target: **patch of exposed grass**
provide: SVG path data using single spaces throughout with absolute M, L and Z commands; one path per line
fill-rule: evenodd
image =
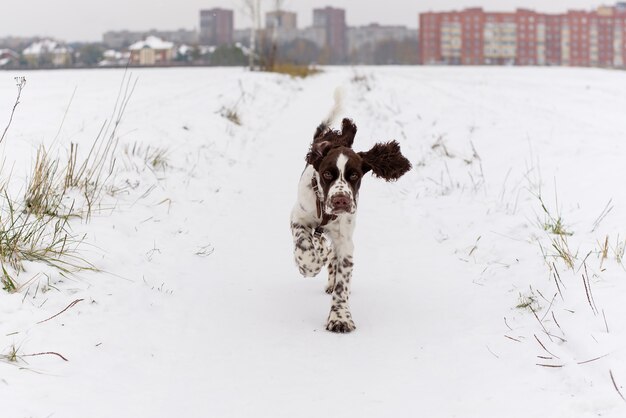
M 60 187 L 58 174 L 59 160 L 50 158 L 45 148 L 41 145 L 38 149 L 34 168 L 28 186 L 24 200 L 25 202 L 25 210 L 29 213 L 41 216 L 45 215 L 52 216 L 56 216 L 60 215 L 60 207 L 64 192 Z
M 541 205 L 545 218 L 542 224 L 543 229 L 547 232 L 554 235 L 565 236 L 572 236 L 573 232 L 567 230 L 564 224 L 562 217 L 558 214 L 555 216 L 549 211 L 541 196 L 542 195 L 536 195 Z
M 223 117 L 227 119 L 234 124 L 240 126 L 242 125 L 241 119 L 237 110 L 236 106 L 229 107 L 225 106 L 221 106 L 223 107 L 219 110 L 219 114 Z
M 293 64 L 287 63 L 278 63 L 280 64 L 275 64 L 270 68 L 265 71 L 287 75 L 296 78 L 306 78 L 320 73 L 321 70 L 313 66 Z
M 3 264 L 2 267 L 2 274 L 0 280 L 4 290 L 10 293 L 11 293 L 15 292 L 17 288 L 15 282 L 11 276 L 9 274 L 5 268 Z
M 86 212 L 88 218 L 95 202 L 99 200 L 109 180 L 113 175 L 117 160 L 115 156 L 119 141 L 117 130 L 122 121 L 126 109 L 138 81 L 125 73 L 120 86 L 117 99 L 110 118 L 104 122 L 87 155 L 79 165 L 78 160 L 78 144 L 71 144 L 68 160 L 65 172 L 64 191 L 71 188 L 79 190 L 84 197 L 87 204 Z
M 9 349 L 7 353 L 0 356 L 1 357 L 6 361 L 11 362 L 16 362 L 21 358 L 18 354 L 19 350 L 19 347 L 16 347 L 14 343 Z
M 153 170 L 166 170 L 169 166 L 169 150 L 164 147 L 155 147 L 151 146 L 143 147 L 140 143 L 135 143 L 131 146 L 125 146 L 123 152 L 130 160 L 137 158 L 141 160 L 148 167 Z
M 28 182 L 22 203 L 13 201 L 4 185 L 9 184 L 10 178 L 0 185 L 0 282 L 4 291 L 15 292 L 21 289 L 16 279 L 25 269 L 25 262 L 42 263 L 59 271 L 61 275 L 84 270 L 97 270 L 79 254 L 78 249 L 84 238 L 72 233 L 68 219 L 73 215 L 90 217 L 94 203 L 99 199 L 114 171 L 118 141 L 117 130 L 133 92 L 137 81 L 125 73 L 121 83 L 111 118 L 104 122 L 85 158 L 80 158 L 77 144 L 71 144 L 66 166 L 58 157 L 53 158 L 43 146 L 39 147 L 33 170 Z M 85 197 L 85 205 L 75 209 L 75 200 L 69 206 L 63 203 L 71 188 Z M 162 166 L 166 164 L 165 154 L 159 151 L 150 155 L 152 166 Z M 25 80 L 18 78 L 18 96 L 13 112 L 17 106 Z M 3 139 L 11 122 L 3 132 Z
M 521 310 L 527 309 L 531 311 L 538 311 L 540 308 L 538 304 L 538 299 L 531 291 L 528 295 L 519 294 L 518 304 L 516 306 L 517 309 L 523 309 Z
M 168 161 L 168 150 L 164 148 L 151 148 L 146 155 L 146 161 L 153 169 L 158 170 L 164 170 L 169 166 Z
M 553 215 L 548 209 L 540 194 L 536 194 L 542 209 L 544 216 L 543 220 L 538 219 L 538 223 L 543 230 L 547 233 L 550 241 L 550 246 L 553 251 L 544 251 L 542 246 L 542 252 L 548 265 L 551 263 L 547 260 L 550 257 L 560 259 L 564 262 L 567 267 L 573 270 L 575 267 L 575 261 L 577 258 L 577 253 L 572 252 L 569 246 L 568 238 L 574 234 L 566 228 L 563 220 L 560 214 Z M 557 204 L 558 207 L 558 199 Z
M 4 197 L 4 205 L 0 214 L 0 260 L 3 264 L 3 270 L 6 271 L 4 265 L 8 265 L 18 273 L 24 270 L 23 261 L 40 262 L 67 273 L 95 268 L 77 254 L 77 247 L 83 240 L 73 235 L 68 224 L 68 217 L 58 217 L 46 215 L 39 216 L 24 210 L 18 210 L 5 191 Z M 9 276 L 7 271 L 5 278 Z
M 577 255 L 570 250 L 568 242 L 565 235 L 556 235 L 550 238 L 552 247 L 556 252 L 554 256 L 563 260 L 567 267 L 573 270 L 575 266 L 575 262 Z
M 543 223 L 543 229 L 549 233 L 554 235 L 567 236 L 571 236 L 574 234 L 567 230 L 563 223 L 562 217 L 561 219 L 560 215 L 557 219 L 552 219 Z

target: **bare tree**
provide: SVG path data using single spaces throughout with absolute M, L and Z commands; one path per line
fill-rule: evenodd
M 242 0 L 243 4 L 243 10 L 245 14 L 249 17 L 251 22 L 250 35 L 249 67 L 252 71 L 254 68 L 254 57 L 256 54 L 256 43 L 257 33 L 260 27 L 260 19 L 261 13 L 260 8 L 261 4 L 261 0 Z
M 272 26 L 271 41 L 271 45 L 268 58 L 267 67 L 271 70 L 275 65 L 277 60 L 278 40 L 278 31 L 280 26 L 282 26 L 281 15 L 281 10 L 285 0 L 274 0 L 274 7 L 275 17 Z

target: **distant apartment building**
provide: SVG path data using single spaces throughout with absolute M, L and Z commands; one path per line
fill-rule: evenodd
M 265 26 L 267 29 L 274 28 L 278 28 L 288 30 L 293 30 L 297 29 L 297 14 L 293 12 L 279 10 L 266 13 Z
M 626 2 L 609 7 L 604 6 L 592 11 L 571 11 L 561 14 L 545 14 L 521 8 L 511 13 L 497 13 L 485 12 L 478 7 L 459 11 L 421 14 L 419 29 L 420 60 L 422 64 L 451 64 L 474 65 L 492 64 L 624 67 L 626 54 Z
M 397 59 L 384 58 L 393 56 L 397 57 L 401 55 L 406 58 L 411 54 L 411 63 L 415 63 L 417 59 L 417 39 L 418 33 L 416 29 L 410 29 L 404 26 L 388 26 L 375 23 L 358 27 L 347 27 L 345 10 L 328 7 L 321 9 L 314 9 L 313 14 L 313 26 L 297 29 L 297 16 L 294 12 L 280 11 L 268 12 L 265 16 L 265 29 L 259 31 L 257 39 L 274 39 L 280 47 L 293 42 L 287 49 L 294 47 L 296 41 L 307 41 L 313 44 L 319 49 L 317 59 L 319 63 L 328 64 L 342 64 L 347 62 L 365 64 L 371 64 L 397 62 Z M 234 39 L 246 45 L 249 41 L 250 29 L 234 30 Z M 401 43 L 406 40 L 410 41 L 402 45 L 388 45 L 394 42 Z M 298 48 L 306 48 L 306 43 L 299 42 Z
M 103 34 L 103 43 L 107 46 L 114 49 L 121 49 L 126 48 L 130 45 L 152 36 L 157 37 L 170 42 L 185 44 L 194 44 L 198 42 L 198 33 L 194 30 L 180 29 L 173 31 L 166 31 L 154 29 L 146 31 L 130 31 L 126 30 L 118 31 L 109 31 Z
M 412 39 L 417 40 L 417 30 L 413 29 L 409 29 L 405 26 L 387 26 L 374 23 L 365 26 L 353 27 L 348 27 L 346 32 L 347 44 L 350 50 L 357 50 L 369 45 L 374 45 L 381 42 L 390 40 L 401 41 L 407 39 Z
M 365 26 L 353 27 L 348 27 L 346 32 L 348 49 L 351 62 L 361 64 L 373 64 L 380 63 L 380 48 L 389 48 L 389 42 L 397 42 L 410 41 L 416 44 L 418 35 L 416 29 L 410 29 L 404 26 L 389 26 L 373 23 Z M 414 49 L 416 54 L 417 47 L 415 45 Z
M 344 9 L 340 9 L 329 7 L 322 8 L 313 10 L 313 28 L 323 31 L 324 35 L 324 46 L 328 52 L 329 63 L 343 63 L 346 59 L 348 50 L 346 33 L 347 29 Z
M 234 20 L 233 11 L 228 9 L 215 8 L 213 9 L 200 11 L 200 34 L 199 39 L 202 44 L 218 46 L 232 44 L 233 42 Z
M 340 62 L 345 59 L 348 48 L 346 35 L 345 12 L 339 9 L 328 8 L 314 11 L 314 21 L 312 26 L 299 29 L 297 25 L 297 13 L 285 11 L 267 12 L 265 18 L 265 29 L 259 30 L 257 39 L 274 36 L 274 29 L 278 44 L 283 45 L 298 39 L 312 42 L 321 50 L 327 50 L 327 62 Z M 245 44 L 249 42 L 250 29 L 234 30 L 234 40 Z
M 311 42 L 321 49 L 327 45 L 327 30 L 323 27 L 310 26 L 302 29 L 298 31 L 298 38 L 300 38 Z
M 284 44 L 293 41 L 299 37 L 301 33 L 297 27 L 297 13 L 286 11 L 274 11 L 266 13 L 265 20 L 265 29 L 269 37 L 276 40 L 277 44 Z
M 234 29 L 233 32 L 233 43 L 239 43 L 247 45 L 249 43 L 251 30 L 250 28 L 246 28 L 244 29 Z
M 150 36 L 145 39 L 145 40 L 137 42 L 129 46 L 130 56 L 130 63 L 134 65 L 147 65 L 145 66 L 164 64 L 172 61 L 175 51 L 173 42 L 164 41 L 158 37 Z

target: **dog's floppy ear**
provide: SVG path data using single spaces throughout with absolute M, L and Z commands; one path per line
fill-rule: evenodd
M 341 144 L 343 146 L 349 147 L 351 148 L 353 144 L 354 139 L 357 132 L 357 127 L 351 119 L 345 118 L 342 121 Z
M 306 156 L 306 162 L 311 165 L 318 171 L 321 162 L 331 148 L 332 144 L 328 141 L 321 141 L 319 142 L 314 142 Z
M 388 181 L 396 180 L 411 169 L 411 163 L 401 153 L 399 144 L 395 140 L 387 143 L 378 143 L 374 145 L 372 149 L 366 152 L 359 152 L 358 155 L 363 159 L 362 170 L 364 174 L 371 170 L 375 175 Z

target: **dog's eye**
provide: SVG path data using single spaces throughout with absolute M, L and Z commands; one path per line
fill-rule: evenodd
M 323 174 L 323 178 L 327 180 L 332 180 L 333 176 L 331 172 L 329 171 L 325 171 Z
M 359 179 L 359 175 L 356 173 L 352 173 L 349 177 L 349 178 L 351 181 L 355 181 Z

